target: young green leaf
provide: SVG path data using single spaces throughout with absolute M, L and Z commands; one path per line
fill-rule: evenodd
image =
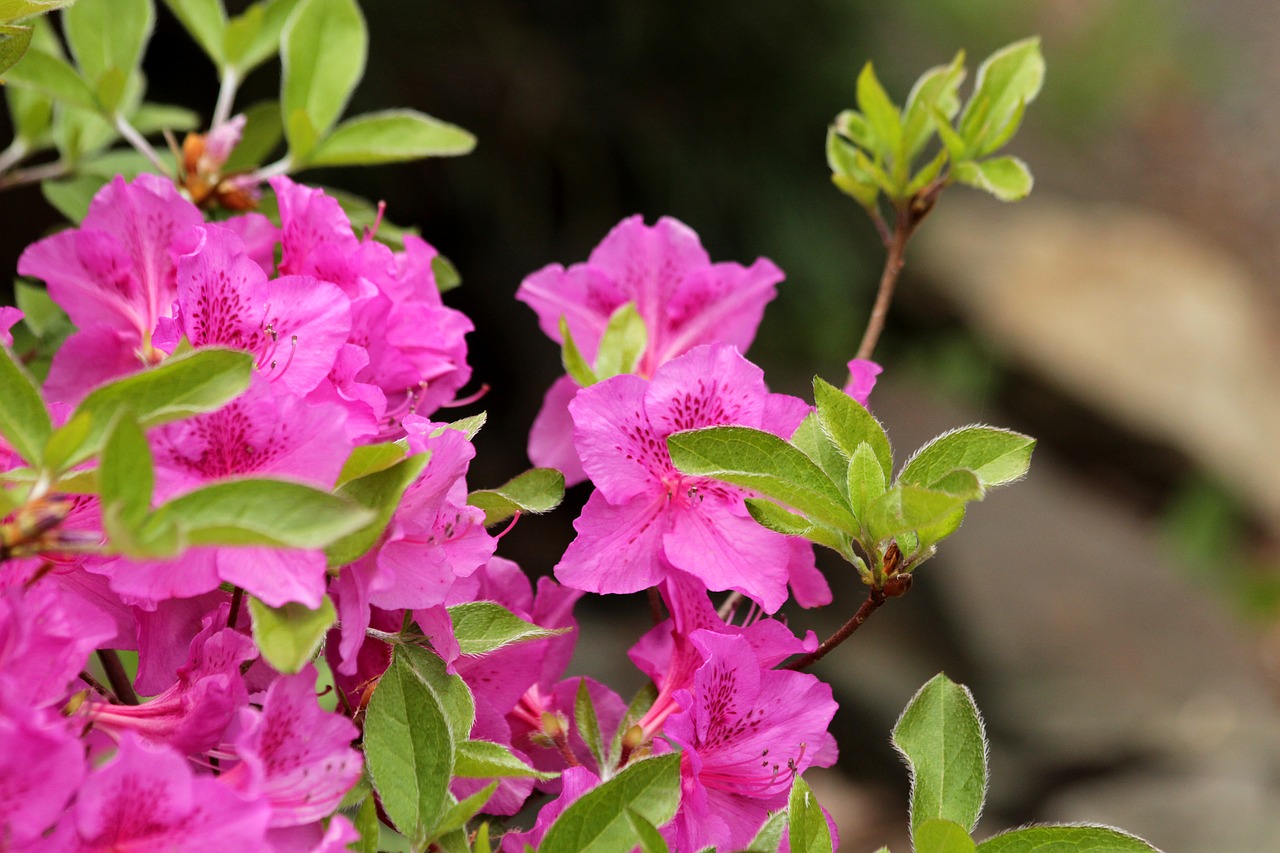
M 639 844 L 639 837 L 627 816 L 628 810 L 634 811 L 654 826 L 661 826 L 673 817 L 680 800 L 679 753 L 637 761 L 608 781 L 589 791 L 567 808 L 551 826 L 539 848 L 539 853 L 626 853 Z
M 224 45 L 227 23 L 227 14 L 222 0 L 165 0 L 166 4 L 187 31 L 216 65 L 220 66 L 224 65 Z
M 368 705 L 364 727 L 364 744 L 366 763 L 386 814 L 399 830 L 412 837 L 431 832 L 449 808 L 448 788 L 454 765 L 454 743 L 441 703 L 405 660 L 401 646 L 393 652 L 391 665 L 381 677 Z
M 849 141 L 832 126 L 828 131 L 826 152 L 828 164 L 832 172 L 832 181 L 842 191 L 853 198 L 863 207 L 872 208 L 880 192 L 880 188 L 873 176 L 863 169 L 859 162 L 856 150 Z
M 1011 483 L 1026 475 L 1035 443 L 1034 439 L 1016 432 L 986 426 L 969 426 L 945 433 L 928 442 L 909 459 L 899 477 L 899 482 L 913 484 L 929 488 L 935 487 L 954 471 L 961 469 L 973 472 L 984 489 Z
M 627 730 L 643 717 L 646 712 L 650 709 L 657 697 L 657 687 L 650 681 L 639 689 L 630 702 L 627 709 L 619 723 L 610 744 L 609 755 L 614 756 L 620 755 L 623 740 Z
M 186 108 L 174 105 L 147 102 L 139 105 L 132 115 L 131 122 L 136 130 L 144 135 L 166 131 L 182 131 L 193 130 L 200 123 L 198 114 Z M 155 167 L 136 151 L 123 152 L 137 163 L 136 172 L 148 171 Z
M 80 0 L 62 12 L 63 29 L 70 49 L 85 80 L 95 87 L 101 86 L 105 79 L 114 79 L 119 90 L 112 99 L 116 103 L 107 105 L 110 112 L 120 103 L 125 83 L 140 67 L 142 56 L 153 29 L 155 12 L 151 0 Z
M 154 514 L 157 523 L 171 521 L 180 525 L 191 545 L 253 545 L 283 548 L 323 548 L 368 524 L 374 517 L 374 513 L 344 498 L 300 483 L 262 478 L 244 478 L 219 482 L 185 493 L 161 505 Z
M 245 118 L 245 124 L 240 141 L 232 151 L 222 169 L 224 175 L 255 168 L 265 162 L 278 148 L 284 136 L 280 107 L 277 100 L 259 101 L 241 111 Z
M 514 643 L 547 638 L 565 633 L 568 629 L 545 629 L 526 621 L 495 602 L 487 601 L 460 603 L 448 608 L 454 631 L 461 653 L 468 655 L 484 654 Z
M 1139 837 L 1110 827 L 1087 826 L 1035 826 L 1012 830 L 997 835 L 977 845 L 977 853 L 1064 853 L 1161 853 L 1158 849 Z
M 93 428 L 85 442 L 66 464 L 73 465 L 97 453 L 111 419 L 122 407 L 131 409 L 144 429 L 164 423 L 213 411 L 240 394 L 247 388 L 253 371 L 254 359 L 250 353 L 213 347 L 205 347 L 183 355 L 175 355 L 157 366 L 98 387 L 87 395 L 75 410 L 76 414 L 87 413 L 92 417 Z
M 312 610 L 296 602 L 287 603 L 281 607 L 271 607 L 253 597 L 249 598 L 253 637 L 266 662 L 280 673 L 293 674 L 298 672 L 315 657 L 326 634 L 336 621 L 337 613 L 331 599 L 325 595 L 319 608 Z
M 937 818 L 932 818 L 920 824 L 913 833 L 913 845 L 916 853 L 975 853 L 975 843 L 966 829 L 953 821 Z
M 35 465 L 41 464 L 43 450 L 52 433 L 52 423 L 35 381 L 7 347 L 0 345 L 0 408 L 0 433 L 26 462 Z
M 441 294 L 456 288 L 462 284 L 461 276 L 455 265 L 445 256 L 438 254 L 432 258 L 431 265 L 437 289 Z
M 890 489 L 870 503 L 864 521 L 872 536 L 878 541 L 907 532 L 929 527 L 951 518 L 955 512 L 964 506 L 965 500 L 943 492 L 924 489 L 909 485 L 899 485 Z
M 381 830 L 381 824 L 378 818 L 376 797 L 370 794 L 363 802 L 356 814 L 353 824 L 361 837 L 354 848 L 358 853 L 379 853 L 379 838 Z
M 866 525 L 873 503 L 886 492 L 885 473 L 870 444 L 866 442 L 860 442 L 848 463 L 847 476 L 848 492 L 851 506 L 856 517 Z
M 595 374 L 601 380 L 632 371 L 647 345 L 648 336 L 644 321 L 632 301 L 617 308 L 611 315 L 601 338 L 596 357 Z
M 282 75 L 281 94 L 282 116 L 291 155 L 296 162 L 306 162 L 316 142 L 327 134 L 341 115 L 351 94 L 364 72 L 368 40 L 364 18 L 355 0 L 302 0 L 290 15 L 282 34 Z M 305 123 L 314 135 L 311 139 L 301 139 L 299 128 Z
M 562 316 L 559 322 L 559 328 L 563 343 L 561 356 L 563 365 L 568 375 L 581 387 L 589 387 L 596 383 L 599 379 L 591 366 L 578 348 L 569 328 L 567 319 Z
M 1007 139 L 1006 127 L 1022 105 L 1031 103 L 1037 96 L 1043 84 L 1045 65 L 1040 49 L 1039 38 L 1035 37 L 1013 43 L 995 52 L 982 63 L 977 72 L 974 91 L 960 116 L 959 133 L 976 156 L 982 156 L 994 150 L 991 144 L 1002 136 Z
M 27 51 L 31 43 L 33 31 L 31 27 L 23 26 L 0 25 L 0 74 L 2 74 L 17 63 Z
M 385 469 L 371 473 L 344 483 L 335 493 L 369 510 L 369 520 L 366 525 L 331 543 L 326 549 L 327 562 L 331 567 L 345 565 L 358 559 L 373 547 L 386 529 L 406 490 L 417 480 L 428 463 L 430 453 L 421 453 L 407 457 Z
M 8 22 L 22 19 L 49 12 L 69 5 L 75 0 L 0 0 L 0 22 Z
M 248 8 L 240 15 L 229 21 L 224 39 L 224 56 L 226 63 L 234 68 L 239 77 L 243 77 L 259 65 L 276 55 L 280 48 L 282 32 L 291 14 L 299 4 L 300 0 L 260 0 Z
M 755 521 L 770 530 L 787 536 L 804 536 L 812 530 L 814 525 L 807 519 L 789 511 L 768 500 L 756 498 L 746 498 L 745 502 L 748 512 Z
M 580 678 L 575 698 L 574 719 L 579 735 L 595 760 L 598 768 L 604 768 L 607 763 L 603 747 L 601 731 L 594 703 L 591 697 L 586 678 Z
M 510 749 L 500 744 L 482 740 L 465 740 L 457 743 L 455 757 L 454 776 L 461 778 L 532 778 L 542 780 L 554 779 L 558 774 L 553 772 L 543 772 L 531 767 L 511 753 Z
M 466 824 L 483 808 L 499 785 L 500 781 L 494 781 L 472 795 L 452 805 L 441 817 L 434 831 L 437 836 L 442 835 L 465 828 Z
M 956 180 L 987 192 L 1004 202 L 1018 201 L 1028 196 L 1034 183 L 1033 178 L 1026 164 L 1016 157 L 1005 156 L 979 161 L 970 161 L 957 164 L 952 172 Z
M 789 836 L 791 853 L 832 853 L 832 838 L 825 816 L 810 788 L 802 777 L 796 776 L 789 796 L 788 813 Z
M 868 62 L 859 75 L 856 86 L 856 95 L 858 108 L 866 119 L 875 146 L 868 147 L 880 162 L 896 162 L 902 158 L 903 132 L 899 110 L 892 102 L 876 76 L 872 63 Z
M 857 533 L 857 524 L 846 504 L 844 497 L 824 472 L 799 450 L 773 434 L 744 427 L 724 426 L 676 433 L 668 437 L 667 444 L 674 465 L 684 473 L 709 477 L 752 489 L 767 497 L 798 510 L 814 521 L 850 534 Z
M 934 128 L 931 112 L 935 108 L 949 119 L 955 116 L 960 107 L 957 92 L 966 75 L 964 66 L 965 54 L 961 49 L 950 64 L 933 68 L 923 74 L 912 88 L 903 110 L 903 124 L 904 146 L 908 158 L 914 158 L 924 147 L 932 135 Z
M 475 720 L 475 703 L 469 688 L 460 676 L 448 673 L 444 661 L 435 653 L 417 646 L 399 646 L 396 653 L 402 656 L 413 672 L 432 692 L 441 704 L 454 744 L 467 739 Z
M 770 814 L 746 849 L 746 853 L 774 853 L 778 850 L 781 843 L 783 832 L 788 828 L 788 811 L 780 810 Z
M 811 411 L 805 417 L 790 438 L 790 443 L 799 449 L 816 464 L 838 488 L 847 500 L 847 468 L 849 459 L 823 429 L 816 411 Z
M 9 85 L 39 92 L 56 102 L 80 109 L 96 111 L 98 106 L 95 94 L 76 71 L 65 60 L 38 48 L 27 49 L 21 61 L 6 71 L 5 82 Z
M 485 525 L 490 526 L 506 521 L 518 512 L 536 514 L 547 512 L 558 506 L 564 497 L 564 476 L 559 470 L 546 468 L 535 468 L 518 475 L 496 489 L 473 491 L 468 497 L 468 503 L 485 511 Z
M 461 128 L 413 110 L 401 109 L 360 115 L 339 125 L 317 145 L 306 160 L 308 167 L 385 164 L 432 157 L 465 155 L 475 148 L 475 136 Z
M 988 777 L 985 732 L 975 704 L 968 689 L 951 681 L 942 673 L 924 685 L 907 706 L 893 730 L 892 741 L 907 762 L 912 778 L 910 821 L 912 832 L 930 818 L 942 818 L 959 824 L 971 832 L 984 804 Z
M 405 459 L 408 447 L 402 442 L 387 442 L 375 444 L 358 446 L 352 451 L 339 474 L 336 485 L 340 487 L 351 481 L 386 470 Z
M 668 845 L 656 827 L 643 816 L 633 809 L 628 808 L 626 814 L 628 820 L 639 841 L 640 853 L 669 853 Z
M 116 416 L 104 444 L 98 469 L 98 478 L 104 525 L 113 538 L 119 533 L 129 540 L 135 538 L 149 512 L 154 485 L 154 465 L 149 445 L 144 434 L 127 409 Z M 88 418 L 82 415 L 67 424 L 82 436 L 87 433 Z M 59 456 L 67 457 L 69 453 L 60 450 Z
M 60 180 L 46 180 L 40 184 L 41 192 L 47 202 L 60 213 L 74 224 L 79 224 L 87 215 L 92 199 L 108 181 L 93 175 L 80 175 L 72 178 Z
M 816 408 L 820 425 L 847 460 L 851 458 L 863 442 L 869 444 L 887 479 L 892 469 L 892 450 L 885 430 L 876 418 L 864 407 L 847 394 L 819 377 L 815 376 L 813 382 Z M 840 470 L 840 476 L 846 475 L 843 465 Z

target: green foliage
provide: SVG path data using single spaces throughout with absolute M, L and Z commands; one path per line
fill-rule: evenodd
M 575 697 L 574 718 L 579 735 L 596 761 L 596 766 L 602 770 L 613 763 L 605 753 L 599 721 L 595 706 L 590 694 L 587 679 L 580 678 Z
M 1013 483 L 1026 475 L 1036 440 L 1012 431 L 982 426 L 969 426 L 946 433 L 930 441 L 916 452 L 903 468 L 899 481 L 926 487 L 939 487 L 958 471 L 971 472 L 977 479 L 983 489 Z
M 788 828 L 789 815 L 787 810 L 779 810 L 768 817 L 748 846 L 744 853 L 775 853 L 778 849 L 781 842 L 783 833 Z
M 406 490 L 417 480 L 428 463 L 430 453 L 422 453 L 406 457 L 387 467 L 344 482 L 337 490 L 338 494 L 369 510 L 367 524 L 326 547 L 326 558 L 330 566 L 339 566 L 354 562 L 370 550 L 378 541 L 386 529 Z M 381 450 L 361 455 L 364 459 L 375 455 L 382 462 L 387 451 Z M 345 465 L 343 474 L 349 472 Z
M 950 820 L 971 831 L 982 809 L 988 782 L 985 733 L 975 704 L 969 691 L 940 674 L 925 684 L 907 706 L 893 730 L 893 743 L 906 759 L 912 778 L 910 821 L 913 833 L 926 821 L 935 818 Z
M 436 827 L 437 836 L 447 834 L 465 828 L 466 824 L 482 809 L 499 785 L 499 781 L 494 781 L 474 794 L 454 804 L 444 813 Z
M 146 45 L 153 29 L 155 12 L 150 0 L 80 0 L 64 11 L 62 17 L 64 33 L 81 75 L 96 96 L 100 109 L 107 115 L 114 115 L 121 111 L 130 79 L 138 72 Z
M 455 636 L 462 654 L 471 655 L 484 654 L 515 643 L 552 637 L 565 633 L 568 629 L 544 629 L 519 617 L 500 605 L 490 601 L 479 601 L 459 604 L 448 608 Z
M 330 598 L 326 595 L 317 609 L 313 610 L 293 601 L 280 607 L 271 607 L 253 597 L 249 598 L 248 604 L 252 619 L 253 638 L 266 662 L 279 672 L 287 674 L 297 673 L 316 656 L 327 632 L 337 621 L 337 612 Z
M 227 13 L 222 0 L 164 0 L 165 4 L 211 59 L 220 67 L 224 62 L 224 44 L 228 22 Z
M 52 432 L 52 423 L 35 381 L 7 347 L 0 346 L 0 397 L 4 401 L 0 408 L 0 433 L 24 460 L 31 464 L 41 463 L 43 449 Z
M 975 844 L 968 830 L 953 821 L 940 818 L 932 818 L 920 824 L 913 832 L 913 845 L 916 853 L 974 853 Z
M 281 100 L 282 119 L 291 157 L 295 163 L 305 163 L 320 142 L 335 125 L 364 71 L 368 41 L 364 17 L 354 0 L 302 0 L 290 15 L 282 33 L 281 51 L 282 67 Z
M 1033 826 L 1002 833 L 977 845 L 977 853 L 1154 853 L 1159 853 L 1152 845 L 1137 837 L 1113 828 L 1097 826 Z
M 475 147 L 475 137 L 461 128 L 412 110 L 391 110 L 362 115 L 341 124 L 319 143 L 305 162 L 311 167 L 392 163 L 435 156 L 455 156 L 469 153 Z
M 565 487 L 563 474 L 555 469 L 535 468 L 518 475 L 496 489 L 472 491 L 468 497 L 468 503 L 485 511 L 485 526 L 496 525 L 511 518 L 517 513 L 545 513 L 557 507 L 563 499 Z
M 629 822 L 639 841 L 639 846 L 642 853 L 669 853 L 668 845 L 657 828 L 643 816 L 634 810 L 629 808 L 626 813 Z
M 680 798 L 679 753 L 670 754 L 634 762 L 616 776 L 586 793 L 566 809 L 548 829 L 538 853 L 627 853 L 640 843 L 641 838 L 628 814 L 633 812 L 653 826 L 661 826 L 673 817 Z
M 143 431 L 127 410 L 117 415 L 110 429 L 102 451 L 98 472 L 98 480 L 104 527 L 113 540 L 140 530 L 149 513 L 154 484 L 154 469 L 152 456 Z M 72 444 L 86 432 L 91 419 L 81 415 L 68 424 L 75 432 L 63 433 L 72 436 Z M 65 458 L 66 450 L 58 453 Z
M 790 849 L 793 853 L 832 853 L 832 842 L 831 833 L 821 808 L 807 783 L 800 777 L 795 777 L 790 794 L 787 813 L 789 829 Z
M 440 701 L 434 692 L 405 658 L 402 647 L 396 647 L 390 666 L 381 677 L 368 705 L 364 728 L 364 745 L 367 766 L 385 812 L 396 827 L 412 839 L 424 839 L 430 836 L 438 822 L 450 808 L 448 786 L 453 773 L 455 739 Z
M 597 354 L 594 372 L 598 380 L 633 372 L 648 342 L 648 334 L 644 321 L 633 302 L 628 302 L 618 308 L 611 314 L 601 338 Z
M 518 758 L 506 747 L 496 743 L 482 740 L 463 740 L 456 744 L 454 775 L 459 778 L 532 778 L 542 780 L 555 778 L 558 774 L 536 770 Z

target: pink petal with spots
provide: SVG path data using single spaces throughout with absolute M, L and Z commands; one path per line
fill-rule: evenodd
M 751 518 L 737 515 L 727 506 L 717 506 L 717 499 L 709 497 L 702 502 L 672 513 L 672 527 L 663 539 L 664 553 L 672 565 L 697 577 L 712 590 L 736 590 L 758 602 L 767 613 L 773 613 L 786 601 L 790 547 L 787 539 L 762 527 Z
M 229 229 L 238 236 L 244 245 L 246 254 L 270 277 L 275 271 L 275 249 L 280 237 L 279 231 L 264 214 L 250 213 L 229 218 L 219 223 L 223 227 Z
M 92 389 L 107 382 L 142 370 L 145 366 L 138 353 L 138 340 L 129 332 L 105 325 L 95 324 L 77 331 L 67 338 L 54 355 L 47 379 L 42 389 L 46 399 L 76 405 Z
M 666 306 L 666 325 L 671 331 L 662 343 L 663 351 L 654 353 L 659 364 L 674 358 L 696 346 L 716 342 L 728 343 L 743 351 L 749 349 L 762 318 L 766 304 L 775 297 L 777 284 L 786 276 L 772 261 L 760 258 L 749 269 L 734 263 L 719 263 L 687 274 L 674 297 Z
M 584 470 L 603 498 L 618 505 L 663 489 L 662 478 L 673 470 L 665 444 L 650 424 L 644 407 L 648 382 L 636 376 L 621 375 L 581 390 L 569 405 L 574 424 L 574 443 Z
M 654 430 L 662 438 L 678 431 L 716 425 L 736 425 L 760 427 L 768 394 L 762 370 L 744 358 L 731 346 L 717 345 L 695 348 L 680 358 L 665 365 L 653 377 L 645 394 L 644 406 Z

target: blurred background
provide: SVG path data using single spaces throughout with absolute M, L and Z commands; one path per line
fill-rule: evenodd
M 523 276 L 549 263 L 578 263 L 620 218 L 676 216 L 697 230 L 714 261 L 770 257 L 788 273 L 751 352 L 775 390 L 806 396 L 814 372 L 838 384 L 862 334 L 883 254 L 865 214 L 831 185 L 822 147 L 828 121 L 853 104 L 855 75 L 869 58 L 897 103 L 922 71 L 966 49 L 971 69 L 994 48 L 1032 33 L 1042 35 L 1048 82 L 1010 150 L 1029 163 L 1038 180 L 1030 200 L 1009 207 L 961 187 L 950 189 L 908 250 L 906 272 L 877 359 L 887 366 L 870 401 L 902 456 L 942 430 L 977 421 L 1022 430 L 1040 439 L 1030 479 L 990 497 L 920 573 L 910 596 L 892 602 L 817 670 L 837 691 L 841 765 L 811 779 L 841 827 L 842 850 L 906 849 L 906 774 L 887 739 L 898 712 L 925 680 L 941 669 L 973 688 L 992 740 L 992 793 L 978 836 L 1031 820 L 1092 820 L 1125 827 L 1170 852 L 1274 850 L 1280 840 L 1280 518 L 1280 238 L 1279 18 L 1264 4 L 1175 0 L 903 0 L 889 5 L 840 2 L 553 0 L 366 0 L 372 61 L 349 112 L 408 105 L 465 127 L 480 138 L 472 156 L 393 167 L 306 173 L 303 178 L 387 201 L 391 221 L 416 227 L 460 269 L 464 284 L 445 299 L 474 318 L 471 357 L 489 415 L 470 483 L 492 487 L 528 466 L 523 441 L 545 390 L 560 371 L 557 350 L 513 295 Z M 153 99 L 210 111 L 218 86 L 211 68 L 163 8 L 146 66 Z M 582 670 L 627 691 L 640 681 L 619 656 L 648 625 L 642 600 L 584 601 Z M 533 574 L 550 573 L 587 492 L 579 488 L 553 516 L 522 521 L 502 545 Z M 60 220 L 33 187 L 0 193 L 0 269 Z M 837 603 L 821 613 L 788 613 L 793 628 L 829 634 L 862 600 L 860 584 L 828 560 Z M 279 79 L 270 65 L 248 79 L 239 104 L 275 96 Z

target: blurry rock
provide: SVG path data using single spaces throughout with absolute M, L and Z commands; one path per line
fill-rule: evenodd
M 1135 429 L 1178 448 L 1233 485 L 1280 531 L 1280 516 L 1280 354 L 1280 315 L 1237 262 L 1191 231 L 1154 212 L 1112 204 L 1085 205 L 1050 196 L 1035 197 L 1015 206 L 954 197 L 923 228 L 908 263 L 940 284 L 961 309 L 990 339 L 1082 400 Z

